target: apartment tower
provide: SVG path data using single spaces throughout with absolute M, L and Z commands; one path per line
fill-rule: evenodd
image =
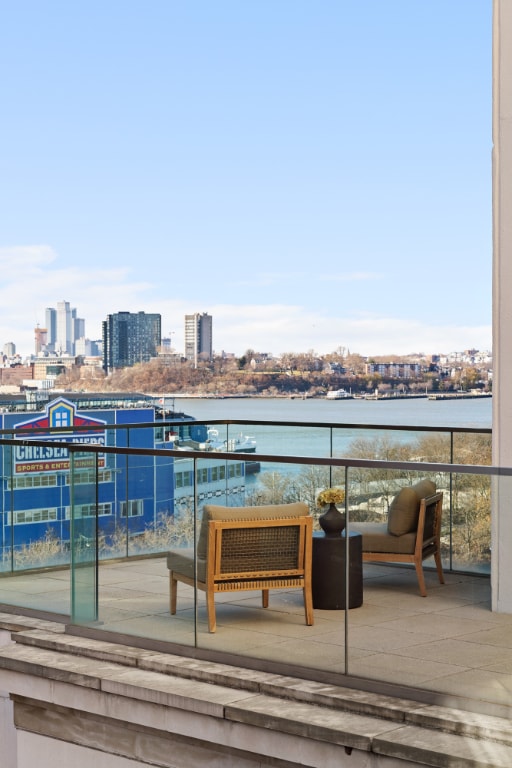
M 161 343 L 161 314 L 156 314 L 121 312 L 110 314 L 102 324 L 103 350 L 103 368 L 107 374 L 116 368 L 129 367 L 140 362 L 147 362 L 156 355 Z
M 185 315 L 185 356 L 187 360 L 193 361 L 196 367 L 199 360 L 212 360 L 213 356 L 212 339 L 212 316 L 206 313 L 194 313 L 196 314 Z

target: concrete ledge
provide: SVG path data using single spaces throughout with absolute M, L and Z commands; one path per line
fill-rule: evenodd
M 16 635 L 16 643 L 62 652 L 187 679 L 200 681 L 289 700 L 318 705 L 330 709 L 375 717 L 400 723 L 408 723 L 441 731 L 477 738 L 490 738 L 512 746 L 512 722 L 507 719 L 433 705 L 424 705 L 408 700 L 359 690 L 283 676 L 170 654 L 157 653 L 134 647 L 35 629 L 22 631 Z
M 156 751 L 164 749 L 158 740 L 171 738 L 196 749 L 198 766 L 210 751 L 224 750 L 250 765 L 265 751 L 264 765 L 294 766 L 365 765 L 362 755 L 373 754 L 376 766 L 425 765 L 441 768 L 510 768 L 512 764 L 512 724 L 508 720 L 405 700 L 250 670 L 69 635 L 47 626 L 28 629 L 26 624 L 12 635 L 15 642 L 0 648 L 0 688 L 7 689 L 18 706 L 18 725 L 39 732 L 34 724 L 39 719 L 51 732 L 59 706 L 69 709 L 75 723 L 103 714 L 113 720 L 110 735 L 101 728 L 107 750 L 110 736 L 120 740 L 122 729 L 137 730 L 137 736 L 124 735 L 135 742 L 137 751 L 153 737 Z M 74 729 L 69 727 L 69 740 L 74 743 Z

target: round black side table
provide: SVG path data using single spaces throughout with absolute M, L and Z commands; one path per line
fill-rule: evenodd
M 346 609 L 346 538 L 345 531 L 338 537 L 328 537 L 322 532 L 314 532 L 313 537 L 312 560 L 312 585 L 313 607 L 327 610 Z M 362 534 L 351 532 L 349 536 L 349 591 L 348 600 L 350 609 L 360 607 L 363 602 L 362 554 Z

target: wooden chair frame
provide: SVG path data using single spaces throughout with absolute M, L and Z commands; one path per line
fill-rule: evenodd
M 178 581 L 206 592 L 208 624 L 209 632 L 216 632 L 215 593 L 233 591 L 262 590 L 262 607 L 268 607 L 270 589 L 300 588 L 303 590 L 305 618 L 307 626 L 314 625 L 311 579 L 312 549 L 312 519 L 309 515 L 293 518 L 250 520 L 213 520 L 208 522 L 208 531 L 206 581 L 197 581 L 189 576 L 170 570 L 170 613 L 175 615 L 177 607 L 177 585 Z M 241 571 L 229 532 L 236 532 L 238 538 L 243 537 L 244 533 L 257 529 L 271 531 L 270 539 L 275 541 L 275 546 L 268 548 L 249 569 Z M 283 564 L 283 556 L 279 550 L 279 532 L 293 528 L 297 529 L 296 553 L 288 553 L 288 560 L 293 559 L 293 563 Z
M 426 598 L 427 594 L 422 562 L 428 557 L 434 555 L 439 582 L 444 585 L 444 576 L 442 566 L 440 550 L 440 540 L 443 496 L 441 492 L 422 499 L 420 504 L 414 552 L 410 554 L 397 553 L 392 551 L 386 552 L 377 552 L 365 551 L 363 546 L 363 562 L 401 562 L 414 564 L 416 571 L 421 595 Z M 390 543 L 397 538 L 389 534 Z

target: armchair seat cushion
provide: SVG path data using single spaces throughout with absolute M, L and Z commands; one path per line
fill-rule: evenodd
M 396 536 L 388 533 L 388 523 L 361 522 L 350 524 L 350 531 L 362 534 L 363 539 L 362 546 L 363 552 L 380 553 L 410 554 L 414 553 L 416 538 L 416 532 L 407 533 L 400 536 Z
M 167 553 L 167 567 L 170 571 L 180 573 L 193 580 L 195 578 L 194 567 L 194 557 L 193 548 L 184 548 L 181 550 L 174 550 Z M 206 582 L 206 560 L 197 557 L 197 580 L 201 582 Z

